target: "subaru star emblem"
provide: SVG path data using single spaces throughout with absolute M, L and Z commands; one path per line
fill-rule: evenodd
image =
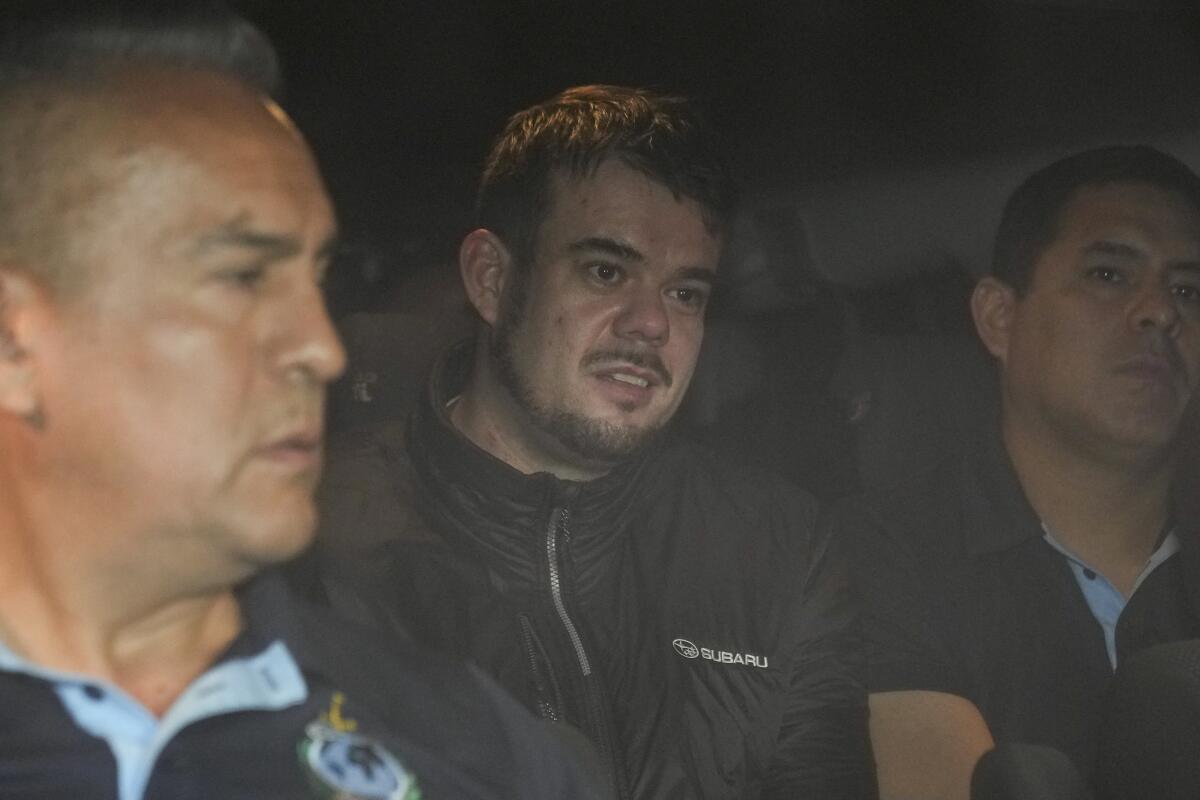
M 697 658 L 700 654 L 697 646 L 691 642 L 685 639 L 677 638 L 672 643 L 676 651 L 682 656 L 686 658 L 693 659 Z

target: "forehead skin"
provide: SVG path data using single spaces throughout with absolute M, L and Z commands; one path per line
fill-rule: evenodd
M 1193 251 L 1186 261 L 1193 262 L 1200 249 L 1200 208 L 1176 191 L 1146 182 L 1115 182 L 1080 186 L 1059 212 L 1054 236 L 1034 260 L 1031 285 L 1048 272 L 1057 260 L 1046 256 L 1060 253 L 1068 245 L 1085 246 L 1100 240 L 1122 241 L 1127 239 L 1132 243 L 1145 244 L 1171 241 L 1177 250 L 1183 242 L 1183 251 Z
M 317 199 L 312 214 L 332 215 L 312 157 L 298 132 L 276 106 L 236 80 L 213 73 L 143 66 L 110 72 L 84 90 L 47 86 L 9 100 L 3 109 L 17 120 L 0 125 L 0 146 L 6 145 L 0 176 L 0 259 L 31 272 L 70 294 L 88 285 L 90 256 L 110 243 L 161 225 L 164 237 L 171 233 L 170 212 L 193 204 L 180 202 L 203 188 L 206 174 L 236 175 L 238 163 L 269 168 L 300 193 Z M 178 220 L 194 225 L 198 220 Z

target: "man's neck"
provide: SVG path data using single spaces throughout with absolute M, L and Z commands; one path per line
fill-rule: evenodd
M 226 649 L 242 628 L 240 609 L 231 589 L 180 597 L 151 598 L 129 591 L 135 579 L 101 575 L 99 568 L 87 568 L 100 559 L 72 559 L 70 564 L 52 563 L 27 546 L 23 537 L 0 525 L 0 638 L 8 648 L 28 662 L 47 669 L 93 677 L 118 686 L 158 716 L 165 712 L 184 689 Z
M 157 716 L 163 715 L 192 681 L 205 672 L 234 639 L 242 626 L 239 607 L 231 591 L 220 595 L 177 602 L 115 628 L 104 630 L 91 627 L 84 620 L 55 618 L 44 610 L 20 617 L 32 604 L 20 602 L 0 615 L 0 628 L 5 644 L 27 661 L 45 668 L 97 678 L 117 686 Z
M 1127 597 L 1159 539 L 1170 513 L 1171 466 L 1168 460 L 1123 463 L 1093 458 L 1041 431 L 1033 431 L 1006 416 L 1003 427 L 1004 442 L 1028 501 L 1055 539 L 1099 571 Z
M 535 441 L 536 435 L 522 419 L 519 410 L 503 390 L 497 388 L 487 391 L 481 389 L 487 382 L 476 373 L 471 378 L 463 392 L 447 410 L 450 423 L 478 447 L 523 474 L 546 472 L 564 480 L 588 481 L 606 474 L 611 468 L 611 464 L 590 464 L 555 451 L 562 448 L 550 441 Z

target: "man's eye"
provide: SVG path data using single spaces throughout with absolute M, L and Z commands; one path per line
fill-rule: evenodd
M 1124 276 L 1121 271 L 1115 268 L 1103 266 L 1096 266 L 1088 269 L 1085 274 L 1089 278 L 1103 282 L 1110 283 L 1120 283 L 1124 281 Z
M 607 263 L 602 262 L 590 264 L 587 268 L 590 275 L 601 283 L 608 284 L 614 284 L 621 278 L 622 272 L 620 267 Z
M 1173 296 L 1188 304 L 1200 305 L 1200 286 L 1187 283 L 1173 285 L 1170 290 Z
M 261 267 L 251 267 L 231 270 L 223 275 L 225 279 L 241 288 L 255 288 L 262 282 L 266 274 L 265 268 Z
M 702 289 L 691 287 L 677 287 L 668 293 L 684 306 L 693 309 L 701 309 L 706 305 L 708 297 L 708 292 Z

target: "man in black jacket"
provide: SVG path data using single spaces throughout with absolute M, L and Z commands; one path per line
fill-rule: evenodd
M 252 26 L 217 9 L 154 15 L 140 5 L 30 24 L 0 49 L 0 698 L 0 796 L 7 798 L 254 798 L 476 798 L 486 800 L 591 796 L 548 730 L 475 669 L 404 642 L 381 642 L 292 599 L 280 578 L 263 571 L 309 544 L 315 524 L 313 493 L 321 463 L 323 389 L 341 371 L 344 355 L 326 313 L 319 285 L 335 232 L 333 213 L 308 147 L 268 94 L 277 65 L 272 48 Z
M 480 318 L 477 337 L 451 350 L 435 369 L 427 397 L 410 419 L 353 434 L 331 455 L 330 474 L 322 489 L 324 547 L 350 551 L 356 542 L 388 540 L 330 590 L 368 586 L 366 601 L 420 640 L 474 660 L 541 716 L 582 728 L 600 752 L 618 796 L 629 798 L 860 797 L 874 789 L 865 746 L 865 702 L 856 675 L 856 642 L 842 561 L 816 527 L 814 501 L 774 478 L 746 473 L 671 435 L 667 429 L 692 376 L 731 204 L 727 173 L 704 130 L 682 100 L 615 86 L 575 88 L 512 118 L 489 156 L 479 196 L 480 228 L 465 236 L 458 261 L 466 293 Z

